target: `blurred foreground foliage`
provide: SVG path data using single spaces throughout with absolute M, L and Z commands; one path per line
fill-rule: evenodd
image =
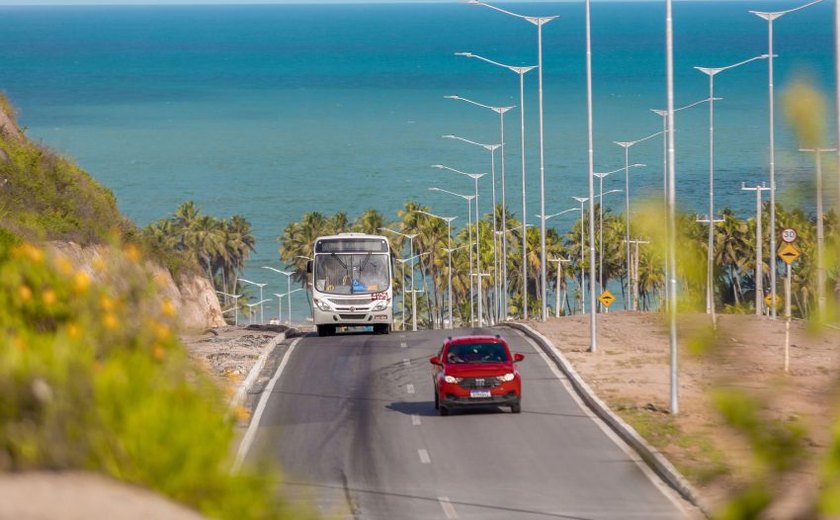
M 157 296 L 157 281 L 149 278 L 140 266 L 140 251 L 136 246 L 112 243 L 108 260 L 94 265 L 91 272 L 76 269 L 65 257 L 49 255 L 38 247 L 0 229 L 0 471 L 36 469 L 83 469 L 104 473 L 117 479 L 148 487 L 215 518 L 304 518 L 308 514 L 293 510 L 278 497 L 279 473 L 271 469 L 247 469 L 240 473 L 231 473 L 234 419 L 227 415 L 223 392 L 189 358 L 176 336 L 176 317 L 172 303 Z

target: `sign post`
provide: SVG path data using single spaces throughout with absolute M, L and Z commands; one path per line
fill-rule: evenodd
M 784 242 L 778 250 L 778 255 L 786 264 L 785 295 L 785 316 L 786 320 L 785 329 L 785 342 L 784 369 L 785 373 L 789 373 L 790 357 L 790 333 L 791 311 L 791 264 L 802 254 L 794 244 L 797 237 L 796 231 L 790 228 L 786 228 L 781 232 L 781 237 Z

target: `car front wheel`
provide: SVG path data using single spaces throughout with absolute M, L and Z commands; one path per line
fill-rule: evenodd
M 521 404 L 519 403 L 515 403 L 510 406 L 511 410 L 511 411 L 513 414 L 517 414 L 521 413 Z
M 438 411 L 440 416 L 448 416 L 449 414 L 449 410 L 447 407 L 443 406 L 439 406 Z

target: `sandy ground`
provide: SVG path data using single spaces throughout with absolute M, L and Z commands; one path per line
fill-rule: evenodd
M 785 322 L 756 316 L 720 315 L 713 348 L 702 354 L 691 354 L 691 345 L 709 329 L 710 318 L 702 314 L 681 317 L 678 328 L 678 415 L 670 415 L 670 351 L 666 325 L 659 314 L 615 312 L 599 316 L 598 352 L 589 354 L 589 317 L 577 316 L 526 323 L 548 337 L 565 355 L 600 398 L 632 424 L 634 420 L 652 424 L 672 424 L 684 435 L 681 439 L 662 431 L 645 437 L 681 470 L 709 504 L 718 507 L 734 495 L 756 470 L 749 444 L 724 423 L 713 402 L 711 392 L 715 389 L 741 390 L 763 402 L 762 416 L 766 421 L 801 424 L 806 431 L 803 443 L 806 453 L 793 470 L 774 482 L 773 494 L 778 498 L 766 518 L 802 518 L 811 516 L 806 508 L 818 488 L 819 460 L 826 451 L 832 423 L 840 417 L 838 390 L 840 383 L 840 331 L 829 329 L 816 333 L 807 330 L 805 322 L 791 323 L 789 374 L 784 371 Z

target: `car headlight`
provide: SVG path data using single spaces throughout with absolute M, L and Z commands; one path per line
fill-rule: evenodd
M 513 381 L 515 377 L 515 373 L 507 373 L 501 376 L 498 376 L 498 379 L 503 382 L 508 382 Z
M 445 375 L 443 380 L 447 383 L 452 383 L 450 384 L 459 383 L 462 381 L 462 378 L 457 378 L 449 375 Z
M 325 300 L 321 300 L 315 299 L 314 301 L 317 307 L 322 311 L 330 311 L 332 310 L 330 306 Z
M 388 305 L 388 301 L 384 300 L 380 300 L 375 303 L 372 308 L 373 311 L 379 311 L 384 310 L 387 306 Z

